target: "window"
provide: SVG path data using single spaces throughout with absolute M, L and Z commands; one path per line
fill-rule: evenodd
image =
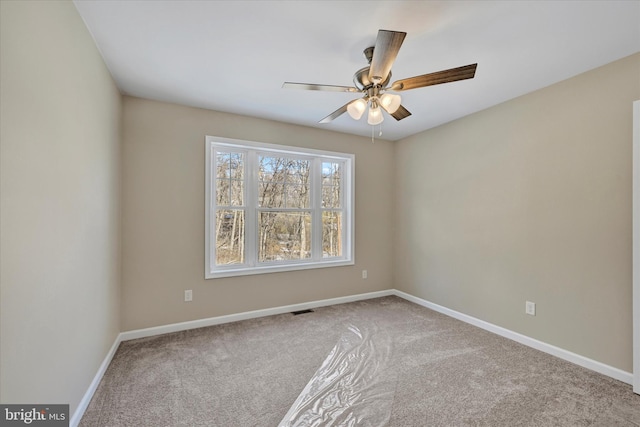
M 354 155 L 206 136 L 206 173 L 205 278 L 211 278 L 346 265 L 353 265 L 353 205 Z

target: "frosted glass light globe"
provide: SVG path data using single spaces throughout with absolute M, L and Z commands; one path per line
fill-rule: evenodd
M 363 114 L 366 109 L 367 103 L 363 97 L 352 102 L 347 105 L 347 111 L 350 116 L 355 120 L 359 120 Z
M 390 115 L 397 111 L 401 104 L 401 97 L 398 95 L 386 93 L 380 97 L 380 104 Z
M 367 122 L 371 125 L 376 125 L 382 123 L 384 119 L 381 109 L 375 104 L 372 103 L 372 105 L 369 110 L 368 118 Z

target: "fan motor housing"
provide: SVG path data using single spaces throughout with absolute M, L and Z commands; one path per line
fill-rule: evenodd
M 375 84 L 369 79 L 369 71 L 370 67 L 368 66 L 359 70 L 354 74 L 353 78 L 353 82 L 356 88 L 357 88 L 361 91 L 365 91 Z M 386 87 L 391 78 L 391 73 L 390 71 L 387 77 L 379 86 L 382 88 Z

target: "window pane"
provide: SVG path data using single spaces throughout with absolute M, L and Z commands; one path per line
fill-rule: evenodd
M 243 182 L 244 178 L 244 153 L 230 152 L 218 152 L 216 156 L 216 204 L 219 206 L 244 206 L 244 186 Z
M 322 171 L 323 185 L 334 185 L 335 181 L 339 181 L 341 176 L 341 164 L 333 162 L 322 162 Z
M 338 257 L 342 256 L 342 212 L 327 212 L 329 211 L 323 213 L 323 258 L 334 257 Z
M 302 259 L 311 258 L 311 212 L 261 212 L 259 216 L 259 239 L 258 258 L 260 262 Z
M 282 182 L 285 180 L 286 172 L 285 168 L 286 166 L 286 159 L 279 157 L 263 156 L 259 156 L 259 181 L 278 181 Z
M 308 208 L 310 205 L 309 196 L 309 186 L 310 168 L 311 162 L 307 160 L 292 159 L 285 157 L 281 157 L 265 156 L 263 155 L 259 157 L 259 189 L 258 200 L 259 206 L 263 207 L 278 208 L 282 207 L 293 208 Z
M 279 183 L 271 181 L 261 182 L 259 185 L 259 196 L 258 200 L 259 206 L 263 207 L 278 208 L 284 207 L 285 199 L 284 190 L 285 192 L 285 187 L 283 183 Z
M 244 227 L 245 223 L 243 210 L 216 210 L 215 250 L 216 256 L 216 265 L 240 264 L 244 262 Z
M 288 160 L 287 165 L 287 183 L 298 184 L 308 184 L 310 168 L 310 162 L 307 160 Z
M 229 170 L 230 170 L 229 174 L 230 178 L 234 179 L 243 180 L 244 178 L 244 153 L 230 153 L 230 163 Z
M 322 186 L 322 208 L 341 208 L 340 186 L 337 185 L 333 186 Z
M 229 178 L 230 153 L 218 152 L 216 158 L 216 165 L 217 169 L 216 176 L 218 178 Z
M 290 160 L 288 164 L 288 173 L 286 181 L 287 189 L 286 194 L 287 198 L 286 203 L 286 207 L 295 208 L 305 208 L 309 207 L 309 189 L 310 167 L 311 163 L 307 160 Z
M 322 162 L 322 208 L 341 208 L 341 164 L 333 162 Z
M 333 202 L 334 196 L 334 187 L 330 186 L 323 186 L 322 189 L 322 207 L 325 208 L 330 208 L 335 207 Z
M 303 185 L 291 184 L 286 186 L 287 193 L 286 194 L 286 207 L 291 208 L 309 208 L 309 189 L 308 185 Z
M 230 190 L 229 186 L 230 182 L 228 179 L 216 179 L 216 205 L 221 206 L 226 206 L 230 205 Z
M 244 182 L 240 180 L 230 180 L 231 186 L 231 195 L 230 206 L 244 206 Z

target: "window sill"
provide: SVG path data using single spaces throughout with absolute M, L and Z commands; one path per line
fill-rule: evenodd
M 209 272 L 205 275 L 205 279 L 213 279 L 229 277 L 252 275 L 302 270 L 346 266 L 355 264 L 354 260 L 337 260 L 335 261 L 330 261 L 307 263 L 280 265 L 272 265 L 248 268 L 248 267 L 233 269 L 226 269 L 213 272 Z

